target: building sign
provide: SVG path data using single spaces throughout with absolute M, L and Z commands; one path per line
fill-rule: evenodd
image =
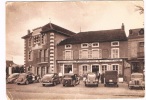
M 57 63 L 90 63 L 95 62 L 93 63 L 98 62 L 122 62 L 122 59 L 114 59 L 112 60 L 81 60 L 77 61 L 73 60 L 69 61 L 57 61 Z

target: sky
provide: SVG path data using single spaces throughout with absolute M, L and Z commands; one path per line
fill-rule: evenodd
M 24 41 L 21 37 L 26 35 L 28 29 L 31 30 L 44 25 L 50 22 L 77 33 L 81 30 L 82 31 L 96 31 L 100 30 L 117 29 L 121 28 L 122 23 L 124 23 L 125 27 L 125 31 L 127 36 L 130 29 L 139 28 L 143 28 L 144 26 L 144 15 L 138 13 L 140 12 L 135 10 L 137 9 L 135 5 L 138 5 L 144 7 L 143 1 L 84 1 L 76 2 L 78 1 L 75 2 L 7 2 L 5 6 L 6 8 L 6 40 L 6 60 L 12 60 L 17 64 L 24 64 Z

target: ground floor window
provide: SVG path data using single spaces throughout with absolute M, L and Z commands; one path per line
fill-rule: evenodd
M 112 70 L 116 70 L 118 73 L 119 69 L 119 65 L 112 65 Z
M 132 62 L 132 72 L 139 72 L 140 68 L 139 67 L 139 63 L 137 62 Z
M 64 73 L 68 73 L 73 72 L 73 70 L 72 65 L 64 65 Z
M 107 65 L 103 65 L 101 66 L 102 68 L 102 73 L 106 73 L 105 72 L 107 69 Z

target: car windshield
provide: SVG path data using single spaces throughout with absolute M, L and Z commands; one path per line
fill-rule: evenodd
M 142 75 L 131 75 L 131 78 L 142 78 L 144 76 Z
M 19 74 L 14 73 L 16 74 L 12 74 L 7 78 L 12 78 L 17 76 Z

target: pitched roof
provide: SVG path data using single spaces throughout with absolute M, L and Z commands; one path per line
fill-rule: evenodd
M 144 32 L 144 28 L 137 28 L 135 29 L 131 29 L 129 30 L 129 34 L 128 39 L 143 38 L 144 38 Z M 143 33 L 142 35 L 139 35 L 140 32 Z
M 127 39 L 127 38 L 125 33 L 126 32 L 121 29 L 114 29 L 112 30 L 107 30 L 95 31 L 81 32 L 75 35 L 64 40 L 59 43 L 59 45 L 70 44 L 75 44 L 86 43 L 101 42 L 116 41 L 126 41 Z
M 71 31 L 56 25 L 52 23 L 47 23 L 49 24 L 44 25 L 42 28 L 41 34 L 42 33 L 50 31 L 56 31 L 64 35 L 69 36 L 71 36 L 77 34 Z
M 71 36 L 77 34 L 71 31 L 56 25 L 52 23 L 49 23 L 45 25 L 44 26 L 33 29 L 33 31 L 39 28 L 43 28 L 42 29 L 41 33 L 44 33 L 50 31 L 55 31 L 59 33 L 67 36 Z M 32 33 L 26 35 L 21 38 L 24 39 L 33 35 L 31 34 L 34 32 L 30 32 Z

